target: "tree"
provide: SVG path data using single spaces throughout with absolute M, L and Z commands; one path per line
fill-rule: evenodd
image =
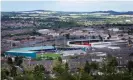
M 102 75 L 100 75 L 99 79 L 102 80 L 120 80 L 118 79 L 122 80 L 124 79 L 117 78 L 117 73 L 118 75 L 117 70 L 118 70 L 117 67 L 118 63 L 115 57 L 110 56 L 108 57 L 107 58 L 103 63 L 100 69 L 99 69 L 101 73 L 102 71 Z
M 14 77 L 14 80 L 24 80 L 24 77 L 21 75 L 17 75 L 19 76 Z
M 16 64 L 19 59 L 19 57 L 17 55 L 15 58 L 15 62 Z
M 7 62 L 9 65 L 13 65 L 13 62 L 11 57 L 8 57 Z
M 65 66 L 66 65 L 62 64 L 62 60 L 61 57 L 57 57 L 59 58 L 56 60 L 54 60 L 53 65 L 53 72 L 54 72 L 58 75 L 62 74 L 65 70 Z
M 109 59 L 107 65 L 110 66 L 114 67 L 118 66 L 118 63 L 115 57 L 113 57 Z
M 7 78 L 9 75 L 9 71 L 5 69 L 1 69 L 1 78 L 2 80 L 7 79 Z
M 71 73 L 67 72 L 63 72 L 63 73 L 56 77 L 54 80 L 76 80 L 75 75 L 74 77 Z
M 80 80 L 93 80 L 93 77 L 91 76 L 87 73 L 83 72 L 82 74 L 81 72 L 81 76 Z
M 23 78 L 23 80 L 35 80 L 36 79 L 34 75 L 34 72 L 31 70 L 26 70 L 23 75 L 24 75 Z
M 107 65 L 105 66 L 106 68 L 107 73 L 112 74 L 116 73 L 116 68 L 118 65 L 118 63 L 115 57 L 112 57 L 107 60 Z
M 62 58 L 60 57 L 58 57 L 58 61 L 62 63 Z
M 68 63 L 66 61 L 65 66 L 65 70 L 68 71 L 69 69 Z
M 84 67 L 84 71 L 87 73 L 90 73 L 90 65 L 87 60 Z
M 17 74 L 17 69 L 14 65 L 12 66 L 11 67 L 10 72 L 12 77 L 15 77 Z
M 34 74 L 35 80 L 44 80 L 45 76 L 44 77 L 45 67 L 44 69 L 43 65 L 36 65 L 34 69 Z
M 93 62 L 90 64 L 90 68 L 94 70 L 97 70 L 98 68 L 98 64 L 95 62 Z
M 53 66 L 53 71 L 58 74 L 60 74 L 58 75 L 62 74 L 65 70 L 61 64 L 56 65 L 54 68 Z
M 130 74 L 132 70 L 133 72 L 133 61 L 128 61 L 127 66 L 129 72 Z
M 16 56 L 15 59 L 15 63 L 17 66 L 21 66 L 21 65 L 23 62 L 23 58 L 21 57 Z
M 120 73 L 110 74 L 102 75 L 96 78 L 96 80 L 133 80 L 132 76 L 133 78 L 133 76 L 128 73 L 125 71 L 122 72 L 124 73 L 118 72 Z
M 11 57 L 8 57 L 7 62 L 9 64 L 11 77 L 13 77 L 17 76 L 17 67 L 15 65 L 21 66 L 19 65 L 22 63 L 22 59 L 20 62 L 19 57 L 15 57 L 15 59 L 14 63 Z

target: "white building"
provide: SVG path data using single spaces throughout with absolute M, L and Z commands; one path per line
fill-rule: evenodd
M 43 34 L 49 34 L 51 31 L 48 29 L 42 29 L 37 31 L 40 33 Z
M 82 50 L 70 50 L 68 51 L 61 51 L 60 54 L 62 54 L 64 56 L 71 56 L 78 55 L 82 55 L 86 54 L 86 52 Z
M 114 31 L 115 32 L 120 31 L 119 28 L 111 28 L 107 29 L 110 31 Z

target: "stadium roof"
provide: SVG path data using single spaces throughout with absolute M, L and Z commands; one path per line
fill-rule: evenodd
M 18 48 L 12 49 L 8 51 L 5 52 L 15 52 L 26 53 L 24 52 L 29 53 L 37 52 L 33 50 L 37 50 L 48 49 L 54 49 L 54 46 L 40 46 L 38 47 L 30 47 Z

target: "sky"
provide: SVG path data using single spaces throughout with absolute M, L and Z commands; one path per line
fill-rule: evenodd
M 80 12 L 78 11 L 82 12 L 99 11 L 105 11 L 109 10 L 120 11 L 133 11 L 133 1 L 115 1 L 105 0 L 107 1 L 103 0 L 104 1 L 100 0 L 96 0 L 92 1 L 93 0 L 88 1 L 82 0 L 59 0 L 55 1 L 57 0 L 45 1 L 13 1 L 7 0 L 9 1 L 2 1 L 1 4 L 1 11 L 22 11 L 37 10 L 45 10 L 60 11 L 71 11 Z

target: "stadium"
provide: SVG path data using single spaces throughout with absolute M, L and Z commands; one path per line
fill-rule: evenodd
M 62 56 L 63 54 L 60 53 L 68 51 L 68 55 L 70 51 L 74 51 L 83 50 L 85 53 L 85 49 L 83 48 L 74 48 L 70 47 L 64 48 L 60 47 L 48 46 L 40 46 L 38 47 L 30 47 L 18 48 L 12 49 L 8 51 L 5 52 L 5 55 L 8 56 L 13 56 L 11 57 L 16 56 L 22 56 L 27 58 L 38 59 L 43 59 L 41 58 L 46 59 L 57 59 L 57 58 Z M 78 53 L 77 51 L 76 53 Z
M 127 42 L 123 40 L 112 39 L 108 40 L 109 39 L 102 39 L 104 40 L 100 39 L 79 39 L 77 40 L 72 40 L 67 42 L 67 45 L 72 47 L 79 48 L 88 48 L 88 49 L 93 47 L 94 48 L 100 48 L 107 47 L 113 45 L 122 44 Z
M 58 57 L 59 55 L 60 54 L 56 54 L 56 48 L 52 46 L 40 46 L 38 47 L 30 47 L 18 48 L 12 49 L 8 51 L 5 52 L 5 55 L 8 56 L 20 56 L 32 58 L 37 58 L 35 59 L 44 57 L 53 56 Z M 47 54 L 48 53 L 50 54 Z
M 83 47 L 90 48 L 93 44 L 94 43 L 103 41 L 99 39 L 78 39 L 80 40 L 76 40 L 68 41 L 67 44 L 68 46 L 75 47 Z

